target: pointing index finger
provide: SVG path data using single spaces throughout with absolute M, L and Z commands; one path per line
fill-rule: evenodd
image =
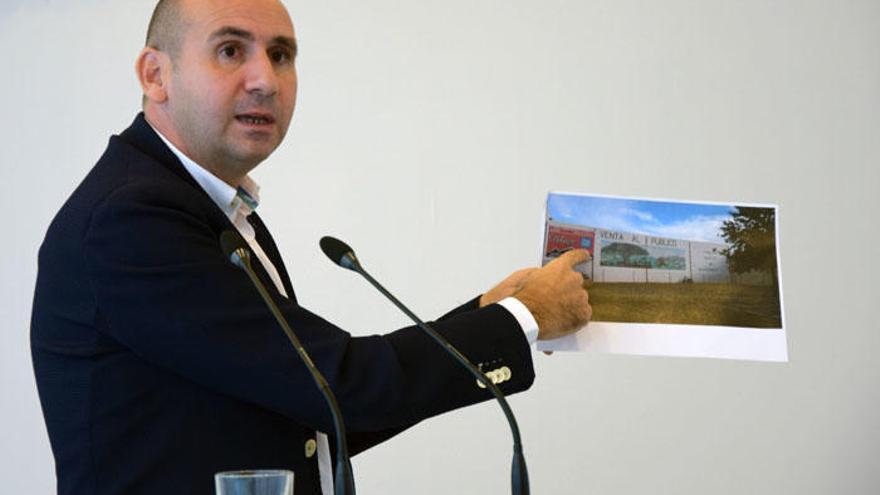
M 582 249 L 573 249 L 566 252 L 559 257 L 564 259 L 566 264 L 572 267 L 578 264 L 586 261 L 592 258 L 588 250 Z

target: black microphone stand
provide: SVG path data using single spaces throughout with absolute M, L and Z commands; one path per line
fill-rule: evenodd
M 323 237 L 320 242 L 321 247 L 325 254 L 335 263 L 344 268 L 357 272 L 362 276 L 411 319 L 439 345 L 474 376 L 476 380 L 490 390 L 500 405 L 509 424 L 513 439 L 513 452 L 511 478 L 513 495 L 529 495 L 530 491 L 527 468 L 523 451 L 520 432 L 514 415 L 503 393 L 494 383 L 490 380 L 466 357 L 444 337 L 438 333 L 423 321 L 387 290 L 364 269 L 350 247 L 340 240 L 330 237 Z
M 348 451 L 346 432 L 341 412 L 335 397 L 326 380 L 317 368 L 298 338 L 294 333 L 285 318 L 260 279 L 253 270 L 250 251 L 246 246 L 244 239 L 236 232 L 228 230 L 222 233 L 220 239 L 224 253 L 231 262 L 245 271 L 309 371 L 316 385 L 321 392 L 330 408 L 332 414 L 336 436 L 337 452 L 334 486 L 335 495 L 355 495 L 354 479 Z

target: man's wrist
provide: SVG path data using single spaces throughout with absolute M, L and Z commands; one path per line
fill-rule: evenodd
M 514 316 L 522 329 L 530 345 L 536 343 L 538 336 L 538 325 L 536 319 L 526 305 L 514 297 L 508 297 L 501 300 L 496 303 L 503 307 Z

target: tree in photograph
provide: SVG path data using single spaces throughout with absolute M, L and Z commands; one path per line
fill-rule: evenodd
M 753 271 L 768 273 L 773 277 L 774 285 L 778 284 L 776 255 L 775 210 L 771 208 L 747 207 L 735 207 L 735 211 L 731 213 L 731 219 L 724 221 L 721 229 L 722 235 L 729 247 L 722 252 L 727 258 L 730 270 L 735 273 L 745 273 Z
M 645 256 L 649 255 L 648 251 L 641 247 L 633 244 L 626 243 L 614 242 L 603 248 L 603 256 L 608 255 L 619 256 L 623 262 L 623 266 L 637 266 L 636 262 L 633 259 L 634 257 Z

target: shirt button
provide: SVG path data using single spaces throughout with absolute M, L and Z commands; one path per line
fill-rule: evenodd
M 305 443 L 305 454 L 306 458 L 310 458 L 314 456 L 315 452 L 316 452 L 317 446 L 316 440 L 312 439 L 308 439 Z

